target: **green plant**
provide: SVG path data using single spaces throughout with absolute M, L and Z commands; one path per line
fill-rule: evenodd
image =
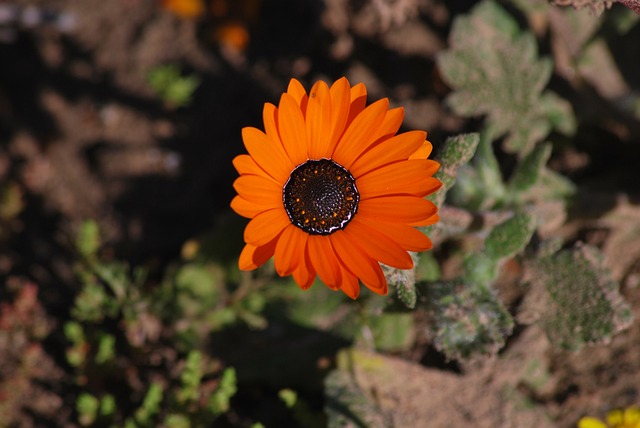
M 206 426 L 230 409 L 229 400 L 237 391 L 235 369 L 223 368 L 195 346 L 202 346 L 210 332 L 251 315 L 256 319 L 263 306 L 261 298 L 241 287 L 242 293 L 237 299 L 229 299 L 226 280 L 217 264 L 193 260 L 168 271 L 165 278 L 153 289 L 148 289 L 146 271 L 140 267 L 132 269 L 125 263 L 115 260 L 105 261 L 101 255 L 102 243 L 98 224 L 90 220 L 80 226 L 76 239 L 76 247 L 79 257 L 75 271 L 82 285 L 71 311 L 71 319 L 64 324 L 64 333 L 70 345 L 67 349 L 67 362 L 74 368 L 78 384 L 83 390 L 77 399 L 78 422 L 85 427 L 119 423 L 128 428 L 159 426 Z M 138 363 L 144 354 L 157 355 L 168 352 L 165 340 L 174 359 L 169 364 L 183 365 L 179 373 L 170 373 L 162 366 L 143 375 L 153 380 L 137 379 L 138 387 L 120 374 Z M 121 388 L 134 390 L 141 398 L 134 410 L 124 412 L 115 398 Z M 116 389 L 97 392 L 95 385 L 107 381 Z M 161 339 L 158 332 L 162 329 L 173 332 Z M 214 388 L 210 387 L 213 379 L 218 385 Z M 121 331 L 108 327 L 116 324 Z
M 202 81 L 195 75 L 183 76 L 180 70 L 177 66 L 168 64 L 169 65 L 160 65 L 151 70 L 147 79 L 150 86 L 156 94 L 159 97 L 167 104 L 172 107 L 182 107 L 190 104 L 194 93 Z
M 531 288 L 524 306 L 523 319 L 529 323 L 537 321 L 541 322 L 549 338 L 554 345 L 562 349 L 577 350 L 586 345 L 608 341 L 616 333 L 628 327 L 634 319 L 631 310 L 618 291 L 619 286 L 613 279 L 600 251 L 596 248 L 586 245 L 579 245 L 573 248 L 542 256 L 529 262 L 528 284 Z

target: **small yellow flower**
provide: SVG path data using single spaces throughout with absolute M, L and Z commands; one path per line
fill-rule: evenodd
M 582 417 L 578 423 L 578 428 L 608 428 L 607 424 L 596 418 L 590 417 Z
M 596 418 L 590 417 L 583 417 L 578 423 L 578 428 L 640 428 L 640 408 L 634 407 L 630 407 L 623 410 L 614 410 L 608 413 L 606 420 L 606 423 Z

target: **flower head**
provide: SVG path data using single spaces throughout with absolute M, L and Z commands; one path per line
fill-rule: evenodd
M 611 411 L 607 414 L 606 423 L 596 418 L 590 417 L 585 417 L 580 420 L 578 424 L 578 428 L 640 428 L 640 409 L 636 407 L 630 407 L 623 410 L 620 409 Z
M 245 245 L 238 263 L 242 270 L 254 270 L 273 256 L 276 272 L 282 276 L 292 275 L 301 289 L 309 289 L 317 274 L 330 289 L 341 290 L 353 299 L 359 295 L 359 281 L 376 293 L 385 295 L 389 288 L 379 263 L 402 269 L 412 268 L 413 262 L 408 251 L 425 251 L 433 246 L 428 237 L 414 227 L 434 224 L 438 219 L 436 205 L 423 198 L 441 188 L 441 183 L 432 175 L 440 168 L 437 162 L 427 159 L 432 149 L 424 131 L 412 131 L 396 135 L 404 116 L 403 108 L 390 109 L 386 97 L 366 107 L 366 88 L 362 83 L 351 87 L 346 78 L 340 78 L 330 87 L 322 81 L 317 82 L 308 94 L 297 80 L 292 79 L 278 106 L 266 103 L 263 111 L 264 131 L 249 127 L 242 129 L 243 140 L 248 153 L 237 156 L 233 162 L 240 176 L 233 184 L 238 194 L 230 205 L 238 214 L 251 219 L 244 232 Z

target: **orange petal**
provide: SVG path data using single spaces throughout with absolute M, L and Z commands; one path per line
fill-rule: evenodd
M 244 217 L 248 218 L 252 218 L 261 212 L 276 208 L 278 207 L 278 204 L 259 204 L 248 201 L 239 196 L 235 196 L 232 200 L 230 205 L 233 210 L 238 214 Z
M 283 184 L 285 183 L 294 167 L 284 151 L 281 145 L 272 141 L 265 133 L 256 128 L 250 127 L 246 127 L 242 129 L 242 136 L 246 149 L 254 160 L 262 169 L 279 183 Z
M 431 153 L 432 151 L 432 145 L 429 141 L 425 140 L 421 147 L 416 150 L 409 158 L 410 159 L 427 159 Z
M 278 110 L 278 123 L 280 131 L 280 136 L 286 151 L 294 165 L 299 165 L 307 160 L 307 150 L 308 144 L 305 121 L 302 112 L 291 95 L 284 93 L 281 97 Z
M 352 240 L 357 243 L 367 255 L 371 258 L 387 265 L 395 267 L 399 269 L 411 269 L 413 266 L 413 261 L 409 255 L 396 241 L 358 221 L 356 216 L 348 225 L 343 232 Z
M 388 289 L 386 280 L 378 262 L 366 256 L 359 246 L 355 243 L 342 231 L 339 231 L 329 235 L 334 249 L 338 257 L 348 270 L 352 272 L 357 277 L 369 288 L 373 291 L 379 294 L 386 294 Z
M 327 157 L 331 157 L 336 145 L 344 133 L 349 115 L 350 103 L 350 89 L 348 80 L 344 77 L 342 77 L 333 84 L 330 89 L 330 95 L 332 104 L 331 109 L 332 110 L 330 132 L 331 134 Z
M 412 196 L 386 196 L 382 197 L 360 200 L 358 207 L 358 215 L 373 220 L 392 223 L 396 222 L 401 223 L 412 224 L 423 221 L 436 213 L 437 209 L 433 203 L 423 198 Z
M 257 247 L 250 244 L 245 245 L 240 255 L 238 264 L 240 269 L 244 271 L 249 271 L 255 269 L 270 259 L 274 254 L 277 239 L 275 239 L 265 245 Z
M 426 134 L 424 131 L 410 131 L 390 138 L 368 150 L 359 157 L 353 164 L 350 169 L 351 174 L 356 178 L 368 171 L 373 170 L 381 166 L 394 162 L 407 159 L 425 142 Z
M 304 257 L 302 257 L 299 265 L 293 272 L 293 276 L 295 281 L 302 290 L 306 290 L 310 288 L 314 281 L 316 276 L 316 273 L 311 262 L 310 262 L 308 254 L 308 246 L 304 252 Z
M 318 81 L 312 88 L 309 94 L 309 98 L 306 116 L 306 122 L 307 134 L 309 145 L 308 152 L 309 158 L 314 159 L 326 158 L 330 156 L 328 150 L 331 133 L 331 101 L 329 89 L 326 83 L 322 81 Z
M 299 107 L 302 107 L 303 103 L 306 104 L 306 100 L 308 97 L 306 92 L 302 84 L 296 79 L 292 78 L 289 83 L 287 90 L 287 93 L 291 95 Z
M 365 217 L 359 216 L 358 221 L 376 230 L 397 242 L 404 250 L 416 252 L 424 251 L 432 248 L 432 243 L 428 236 L 413 227 L 395 223 L 384 223 L 377 221 L 370 220 Z
M 257 246 L 261 246 L 266 244 L 281 234 L 286 227 L 291 224 L 289 219 L 283 208 L 278 208 L 262 212 L 254 217 L 247 225 L 244 232 L 244 236 L 245 242 Z
M 365 86 L 363 83 L 359 83 L 351 88 L 350 93 L 350 104 L 349 113 L 346 124 L 347 128 L 355 118 L 365 109 L 367 98 L 367 91 Z
M 308 245 L 309 257 L 318 275 L 327 287 L 336 290 L 340 288 L 340 269 L 333 249 L 332 248 L 330 239 L 326 236 L 314 235 L 310 235 L 308 239 Z
M 308 234 L 304 232 L 294 225 L 290 224 L 284 230 L 276 246 L 274 262 L 276 271 L 280 276 L 286 276 L 291 274 L 300 264 L 305 254 L 307 242 Z
M 288 158 L 288 154 L 284 148 L 280 135 L 277 121 L 278 119 L 278 110 L 275 105 L 269 103 L 265 103 L 263 110 L 263 120 L 265 128 L 265 132 L 269 139 L 280 146 L 282 151 Z
M 375 137 L 376 140 L 380 138 L 387 137 L 395 135 L 398 131 L 402 123 L 404 116 L 404 107 L 399 107 L 387 111 L 385 116 L 382 122 L 376 132 Z
M 248 174 L 255 175 L 268 176 L 266 172 L 260 168 L 258 164 L 254 161 L 252 157 L 246 154 L 242 154 L 235 157 L 232 162 L 234 166 L 240 175 Z
M 356 185 L 361 196 L 361 200 L 388 195 L 411 195 L 423 197 L 436 191 L 442 186 L 441 182 L 431 176 L 431 168 L 433 161 L 425 160 L 410 160 L 393 163 L 367 173 L 359 177 L 356 181 Z
M 432 225 L 438 222 L 439 221 L 439 217 L 437 213 L 429 217 L 422 220 L 415 222 L 409 224 L 412 226 L 427 226 Z
M 233 182 L 233 187 L 242 198 L 250 202 L 261 205 L 276 206 L 279 202 L 282 206 L 282 186 L 277 183 L 272 179 L 261 175 L 242 175 Z
M 404 115 L 404 108 L 400 107 L 387 111 L 384 118 L 376 129 L 369 138 L 371 142 L 362 150 L 356 155 L 359 157 L 381 144 L 396 134 L 402 122 Z
M 338 143 L 334 152 L 333 159 L 348 170 L 352 164 L 365 149 L 375 142 L 375 134 L 383 119 L 388 107 L 388 99 L 382 99 L 369 106 L 353 120 Z
M 349 297 L 354 300 L 358 297 L 360 291 L 360 287 L 358 278 L 351 272 L 341 263 L 339 263 L 340 270 L 340 275 L 342 280 L 340 289 Z

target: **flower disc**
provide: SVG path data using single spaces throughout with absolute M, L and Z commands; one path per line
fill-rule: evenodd
M 283 198 L 285 209 L 292 223 L 307 233 L 315 235 L 327 235 L 342 229 L 351 221 L 357 210 L 359 198 L 354 179 L 347 170 L 332 160 L 326 159 L 310 160 L 300 165 L 293 171 L 284 187 Z

